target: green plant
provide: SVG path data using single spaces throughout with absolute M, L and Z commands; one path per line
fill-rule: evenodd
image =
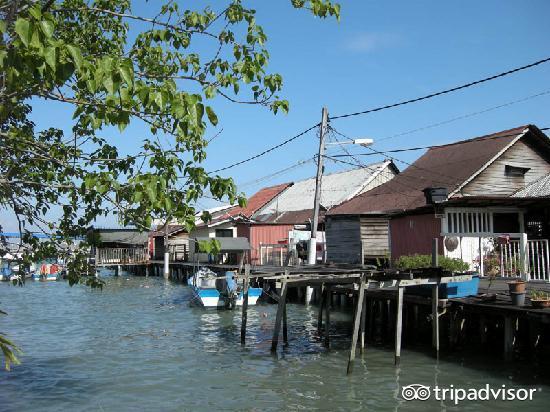
M 432 266 L 432 259 L 431 255 L 426 255 L 415 254 L 411 255 L 403 255 L 394 262 L 395 267 L 401 270 L 406 270 L 427 268 Z M 455 258 L 451 258 L 440 255 L 439 258 L 439 266 L 443 268 L 444 270 L 452 272 L 463 272 L 469 269 L 469 265 L 461 259 Z
M 533 290 L 530 292 L 530 296 L 531 300 L 550 300 L 550 293 L 547 292 L 542 290 Z

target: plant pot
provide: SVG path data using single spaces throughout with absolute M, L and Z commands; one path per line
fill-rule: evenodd
M 532 307 L 540 309 L 542 309 L 550 307 L 550 300 L 544 299 L 531 299 L 531 303 Z
M 525 293 L 526 282 L 522 280 L 519 280 L 515 281 L 507 282 L 509 288 L 509 292 L 512 293 Z
M 525 302 L 525 298 L 526 294 L 525 292 L 511 292 L 510 295 L 512 300 L 512 304 L 515 306 L 524 306 Z

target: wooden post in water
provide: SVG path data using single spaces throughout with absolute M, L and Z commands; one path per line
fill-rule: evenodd
M 287 276 L 282 280 L 281 288 L 276 317 L 272 342 L 271 352 L 276 352 L 278 343 L 280 329 L 285 308 L 286 304 L 287 288 L 288 290 L 287 283 Z M 285 275 L 288 275 L 288 271 L 285 271 Z
M 398 287 L 397 304 L 396 315 L 395 338 L 395 358 L 394 360 L 395 366 L 399 366 L 400 361 L 401 347 L 402 336 L 403 310 L 403 303 L 404 287 Z
M 246 334 L 247 320 L 248 298 L 249 281 L 250 269 L 250 265 L 246 263 L 245 268 L 245 274 L 243 282 L 243 298 L 242 311 L 241 334 L 241 345 L 245 345 Z
M 288 344 L 288 336 L 287 323 L 287 319 L 286 300 L 285 303 L 283 307 L 283 342 L 284 346 L 287 346 Z
M 505 316 L 504 321 L 504 358 L 506 361 L 510 361 L 513 359 L 514 341 L 515 332 L 517 320 L 515 317 Z
M 353 368 L 353 364 L 355 357 L 356 353 L 356 347 L 357 343 L 360 324 L 362 310 L 363 308 L 363 303 L 365 287 L 365 276 L 363 275 L 361 279 L 359 290 L 359 295 L 357 303 L 357 307 L 354 321 L 354 325 L 351 346 L 347 370 L 348 375 L 352 372 Z
M 435 283 L 437 284 L 432 285 L 432 328 L 432 345 L 435 350 L 437 355 L 439 355 L 439 322 L 438 303 L 439 299 L 438 295 L 439 287 L 439 283 Z
M 327 304 L 326 299 L 326 289 L 324 284 L 321 285 L 320 296 L 318 311 L 318 315 L 317 328 L 319 334 L 321 334 L 322 327 L 323 309 L 325 304 Z
M 367 300 L 368 299 L 364 298 L 363 306 L 361 314 L 361 322 L 360 349 L 360 353 L 363 354 L 364 353 L 365 345 L 366 320 L 367 312 Z
M 324 306 L 325 314 L 324 341 L 324 345 L 326 348 L 330 348 L 330 309 L 332 298 L 332 291 L 329 286 L 326 286 L 325 291 L 325 308 Z

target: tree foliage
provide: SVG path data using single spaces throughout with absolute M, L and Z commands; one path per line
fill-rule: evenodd
M 149 229 L 154 218 L 175 219 L 191 228 L 195 221 L 195 202 L 207 192 L 216 199 L 228 198 L 231 203 L 244 202 L 232 179 L 208 173 L 200 164 L 206 159 L 207 127 L 219 125 L 220 118 L 213 107 L 218 98 L 236 103 L 263 105 L 274 113 L 289 111 L 289 103 L 279 96 L 283 83 L 281 75 L 267 71 L 269 59 L 266 33 L 257 22 L 255 10 L 246 6 L 239 0 L 229 0 L 199 9 L 190 9 L 189 2 L 170 0 L 148 3 L 157 7 L 155 14 L 144 16 L 133 13 L 131 0 L 14 0 L 0 2 L 0 205 L 13 213 L 22 236 L 18 245 L 10 245 L 7 239 L 1 238 L 0 255 L 15 247 L 22 248 L 21 264 L 66 251 L 74 262 L 69 269 L 72 284 L 79 281 L 84 254 L 74 252 L 71 245 L 97 217 L 116 213 L 121 224 Z M 66 105 L 74 112 L 71 132 L 58 128 L 40 129 L 28 118 L 38 100 L 53 101 Z M 340 7 L 329 0 L 290 0 L 292 7 L 310 11 L 314 16 L 339 18 Z M 133 137 L 137 153 L 129 155 L 119 150 L 117 129 L 122 133 L 132 122 L 147 125 L 147 135 Z M 39 241 L 31 234 L 35 229 L 50 235 L 49 241 Z M 168 137 L 169 147 L 160 143 Z

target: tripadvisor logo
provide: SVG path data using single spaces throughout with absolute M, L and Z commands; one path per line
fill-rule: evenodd
M 436 386 L 432 387 L 419 384 L 414 384 L 402 387 L 401 394 L 403 399 L 407 401 L 416 400 L 425 401 L 431 398 L 440 401 L 453 401 L 455 405 L 462 401 L 513 401 L 518 400 L 520 401 L 533 400 L 533 395 L 540 389 L 534 388 L 507 388 L 504 384 L 497 388 L 493 388 L 488 384 L 480 388 L 456 388 L 452 385 L 445 387 Z

